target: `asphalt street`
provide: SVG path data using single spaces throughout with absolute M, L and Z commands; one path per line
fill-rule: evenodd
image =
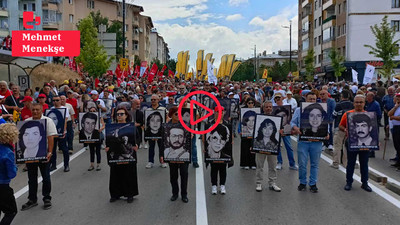
M 355 181 L 352 191 L 347 192 L 343 190 L 345 183 L 345 174 L 341 171 L 329 167 L 329 163 L 321 158 L 318 183 L 319 193 L 312 193 L 308 190 L 301 192 L 297 191 L 298 179 L 297 171 L 289 170 L 285 150 L 283 170 L 279 171 L 277 183 L 283 190 L 279 193 L 268 190 L 266 182 L 262 192 L 255 192 L 255 170 L 241 170 L 239 166 L 240 146 L 240 138 L 236 138 L 234 146 L 235 166 L 228 169 L 228 173 L 226 186 L 227 190 L 227 195 L 211 195 L 210 168 L 199 168 L 197 172 L 191 165 L 189 168 L 188 203 L 184 203 L 179 199 L 174 202 L 170 202 L 171 188 L 169 181 L 169 169 L 161 168 L 157 161 L 153 169 L 144 169 L 147 162 L 147 149 L 138 149 L 138 171 L 139 195 L 135 197 L 133 203 L 129 204 L 124 200 L 120 200 L 114 203 L 109 202 L 108 182 L 109 178 L 109 168 L 105 162 L 105 152 L 102 151 L 102 171 L 87 171 L 89 164 L 89 151 L 82 150 L 82 144 L 76 144 L 73 159 L 70 163 L 71 171 L 67 173 L 63 172 L 62 168 L 54 172 L 51 177 L 52 187 L 53 207 L 49 210 L 42 210 L 43 203 L 39 199 L 39 206 L 33 208 L 26 211 L 19 211 L 13 224 L 100 224 L 243 224 L 386 224 L 397 224 L 400 219 L 400 209 L 375 192 L 369 193 L 361 189 L 359 183 Z M 370 166 L 394 179 L 399 180 L 400 173 L 389 167 L 388 159 L 394 156 L 393 144 L 390 139 L 387 144 L 386 160 L 382 160 L 382 151 L 376 154 L 376 158 L 370 160 Z M 17 204 L 19 209 L 27 200 L 27 173 L 22 171 L 22 166 L 19 166 L 18 177 L 10 184 L 17 194 Z M 381 185 L 371 182 L 375 186 L 382 192 L 400 201 L 400 196 L 391 193 Z M 58 163 L 62 163 L 62 154 L 58 154 Z M 37 194 L 41 200 L 41 183 Z M 296 148 L 296 142 L 292 140 L 292 145 Z M 199 139 L 196 144 L 202 144 Z M 295 150 L 295 159 L 297 155 Z

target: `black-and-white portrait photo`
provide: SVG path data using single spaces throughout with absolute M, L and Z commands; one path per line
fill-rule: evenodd
M 274 155 L 278 155 L 280 148 L 280 132 L 279 132 L 283 119 L 281 116 L 271 116 L 258 114 L 256 117 L 256 121 L 255 130 L 253 141 L 253 147 L 252 151 L 257 152 L 267 152 Z
M 190 124 L 190 108 L 182 108 L 181 111 L 181 115 L 183 120 L 186 124 Z M 196 110 L 197 109 L 193 109 L 194 114 Z M 196 115 L 195 113 L 194 115 Z M 195 118 L 194 119 L 195 121 Z
M 99 142 L 100 140 L 100 131 L 99 133 L 100 127 L 100 113 L 98 112 L 88 112 L 84 113 L 79 113 L 79 141 L 80 143 L 91 142 Z
M 19 131 L 19 140 L 16 146 L 16 163 L 24 163 L 28 161 L 35 161 L 37 160 L 42 161 L 46 161 L 47 151 L 47 139 L 46 132 L 47 130 L 45 118 L 40 120 L 34 120 L 20 121 L 16 124 Z
M 312 141 L 316 141 L 325 140 L 328 134 L 328 126 L 327 107 L 327 103 L 316 103 L 302 102 L 301 106 L 300 125 L 300 129 L 302 134 L 300 136 L 300 140 Z
M 191 133 L 186 130 L 180 123 L 174 124 L 168 123 L 170 124 L 164 124 L 164 144 L 165 148 L 164 153 L 164 161 L 169 162 L 191 162 Z
M 217 98 L 217 99 L 222 107 L 225 109 L 225 113 L 223 119 L 223 120 L 228 121 L 230 117 L 230 110 L 231 106 L 230 108 L 231 103 L 230 99 L 225 99 Z M 212 104 L 211 109 L 215 109 L 216 106 L 217 108 L 217 103 L 213 100 L 211 99 Z
M 165 123 L 166 111 L 161 109 L 156 109 L 158 110 L 146 110 L 145 113 L 145 133 L 144 135 L 145 139 L 160 139 L 163 137 L 163 133 L 162 124 Z
M 273 113 L 271 114 L 282 117 L 283 120 L 282 121 L 283 134 L 286 135 L 291 135 L 291 127 L 290 122 L 292 118 L 291 107 L 291 105 L 285 105 L 281 106 L 274 106 L 273 109 Z
M 240 110 L 239 107 L 239 99 L 235 99 L 234 98 L 230 99 L 230 115 L 231 119 L 238 119 L 239 117 Z
M 378 126 L 375 112 L 363 112 L 361 113 L 353 112 L 347 114 L 348 139 L 349 143 L 349 151 L 374 150 L 379 150 L 379 139 Z
M 107 118 L 111 118 L 112 111 L 113 105 L 113 99 L 108 98 L 104 98 L 102 99 L 105 104 L 106 110 L 107 111 L 103 114 L 107 116 Z
M 47 109 L 45 112 L 45 116 L 46 116 L 53 120 L 54 123 L 56 127 L 58 136 L 63 136 L 65 127 L 66 108 L 55 108 L 51 109 Z
M 149 108 L 151 108 L 151 103 L 149 102 L 141 102 L 140 105 L 140 109 L 143 113 Z
M 232 161 L 232 156 L 233 158 L 232 151 L 232 128 L 231 124 L 218 124 L 216 128 L 210 132 L 205 134 L 204 148 L 205 150 L 205 162 L 223 161 L 228 162 Z M 215 124 L 208 124 L 206 129 L 207 129 Z
M 212 99 L 210 97 L 206 95 L 202 95 L 201 98 L 201 99 L 200 103 L 206 107 L 210 108 L 211 107 L 211 103 Z M 199 108 L 200 117 L 204 116 L 209 113 L 204 109 L 200 107 Z M 206 123 L 208 123 L 209 122 L 209 118 L 205 118 L 203 121 Z
M 153 95 L 145 95 L 144 97 L 144 101 L 147 102 L 149 102 L 150 104 L 151 100 L 151 96 Z
M 106 146 L 110 148 L 107 153 L 108 164 L 127 163 L 125 162 L 132 163 L 136 162 L 136 151 L 134 150 L 135 144 L 135 136 L 136 128 L 134 123 L 117 123 L 115 124 L 106 124 L 105 133 L 106 131 Z
M 260 108 L 241 108 L 241 132 L 242 137 L 253 137 L 254 128 L 255 124 L 256 115 L 259 114 L 260 114 Z

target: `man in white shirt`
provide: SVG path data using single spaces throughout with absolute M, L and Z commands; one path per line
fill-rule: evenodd
M 49 118 L 42 115 L 43 110 L 42 106 L 38 103 L 34 103 L 32 106 L 32 117 L 25 120 L 36 120 L 45 119 L 46 121 L 47 150 L 47 161 L 43 163 L 27 163 L 28 181 L 29 189 L 28 202 L 23 205 L 21 211 L 26 210 L 38 205 L 37 201 L 38 179 L 38 174 L 37 170 L 40 169 L 41 175 L 43 179 L 42 184 L 43 182 L 42 190 L 44 205 L 44 209 L 50 209 L 52 205 L 51 202 L 52 197 L 50 196 L 51 188 L 51 184 L 49 166 L 49 161 L 52 155 L 53 144 L 54 138 L 57 134 L 57 131 L 54 122 Z
M 356 94 L 358 90 L 358 87 L 356 82 L 355 81 L 351 87 L 351 91 L 352 89 L 353 94 Z
M 292 112 L 293 111 L 297 108 L 298 105 L 297 102 L 293 97 L 292 99 L 292 93 L 291 91 L 287 91 L 286 93 L 286 97 L 288 97 L 283 100 L 283 105 L 291 105 Z
M 69 164 L 69 154 L 68 149 L 66 143 L 66 135 L 67 121 L 70 117 L 70 113 L 67 107 L 61 105 L 61 98 L 58 96 L 54 96 L 53 98 L 53 102 L 54 106 L 49 110 L 56 109 L 64 109 L 66 110 L 65 114 L 64 123 L 64 128 L 62 131 L 62 133 L 58 133 L 59 136 L 54 138 L 54 143 L 52 155 L 50 162 L 50 171 L 52 171 L 56 169 L 56 165 L 57 153 L 56 154 L 57 144 L 58 144 L 59 149 L 63 152 L 64 160 L 64 172 L 68 172 L 70 171 Z M 56 124 L 56 127 L 60 125 Z M 57 122 L 60 123 L 60 121 Z
M 61 101 L 61 105 L 67 108 L 69 112 L 69 116 L 67 120 L 67 124 L 66 128 L 67 130 L 66 137 L 66 141 L 67 149 L 69 150 L 69 154 L 72 154 L 73 152 L 73 148 L 74 130 L 74 119 L 75 112 L 71 104 L 67 103 L 66 100 L 66 96 L 62 95 L 63 96 L 60 96 Z

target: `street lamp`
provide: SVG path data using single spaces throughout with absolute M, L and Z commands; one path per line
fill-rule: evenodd
M 256 70 L 257 70 L 257 62 L 256 49 L 256 45 L 254 45 L 254 79 L 258 80 L 256 81 L 260 80 L 258 78 L 258 74 Z
M 282 26 L 282 28 L 286 28 L 289 29 L 290 37 L 290 42 L 289 57 L 290 55 L 289 62 L 289 67 L 290 73 L 291 75 L 292 69 L 292 54 L 291 50 L 292 42 L 291 44 L 292 34 L 291 36 L 292 32 L 292 22 L 290 19 L 290 25 L 288 26 Z

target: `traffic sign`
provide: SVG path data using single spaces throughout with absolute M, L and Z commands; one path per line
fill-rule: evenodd
M 200 131 L 194 130 L 187 126 L 182 117 L 182 110 L 183 106 L 187 99 L 194 95 L 206 95 L 215 101 L 216 104 L 218 108 L 222 108 L 221 104 L 215 96 L 205 91 L 194 91 L 185 96 L 181 101 L 178 108 L 178 114 L 180 122 L 185 129 L 192 133 L 197 134 L 205 134 L 210 132 L 216 128 L 220 122 L 222 118 L 222 112 L 220 109 L 218 112 L 218 117 L 215 124 L 206 130 L 202 131 Z M 193 125 L 199 123 L 213 114 L 213 110 L 209 108 L 194 100 L 191 100 L 190 105 L 190 123 Z M 195 116 L 193 112 L 194 112 L 193 107 L 195 104 L 206 110 L 208 114 L 195 121 L 193 119 Z
M 129 60 L 125 58 L 121 58 L 120 61 L 120 68 L 123 69 L 127 70 L 128 69 L 129 61 Z

